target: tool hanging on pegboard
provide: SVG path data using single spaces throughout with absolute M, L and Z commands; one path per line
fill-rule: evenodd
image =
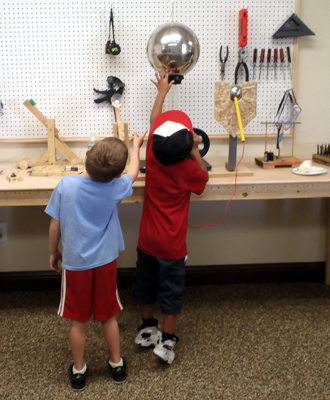
M 116 43 L 115 39 L 114 28 L 114 22 L 112 6 L 110 10 L 109 27 L 109 37 L 105 47 L 105 50 L 106 54 L 111 54 L 115 56 L 120 54 L 121 50 L 120 46 Z M 111 37 L 111 31 L 112 33 L 112 40 Z
M 221 45 L 219 53 L 219 58 L 221 65 L 221 78 L 222 82 L 224 80 L 225 70 L 225 65 L 228 59 L 229 51 L 228 45 L 227 47 L 226 45 L 226 52 L 224 56 L 223 56 L 222 52 L 223 48 L 223 46 Z

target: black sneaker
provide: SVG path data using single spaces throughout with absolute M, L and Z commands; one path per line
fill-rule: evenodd
M 86 378 L 88 370 L 87 363 L 86 365 L 86 369 L 85 373 L 81 374 L 78 373 L 76 374 L 73 373 L 73 365 L 75 364 L 71 364 L 68 371 L 70 381 L 72 388 L 76 391 L 80 391 L 84 390 L 86 382 Z
M 118 384 L 123 383 L 126 381 L 127 374 L 126 373 L 126 362 L 123 356 L 122 358 L 123 362 L 123 366 L 112 368 L 110 364 L 109 363 L 110 359 L 109 357 L 108 364 L 109 368 L 114 381 Z

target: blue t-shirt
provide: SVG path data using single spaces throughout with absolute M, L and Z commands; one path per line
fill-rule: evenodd
M 132 178 L 127 174 L 108 183 L 96 182 L 89 178 L 79 175 L 70 175 L 62 178 L 54 190 L 45 212 L 60 222 L 63 251 L 62 267 L 66 269 L 75 271 L 89 269 L 104 265 L 118 258 L 119 252 L 124 250 L 124 242 L 117 211 L 117 202 L 132 195 Z

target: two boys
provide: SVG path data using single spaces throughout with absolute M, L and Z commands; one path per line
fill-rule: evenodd
M 64 177 L 57 186 L 45 211 L 52 217 L 49 234 L 51 270 L 61 272 L 57 261 L 62 260 L 62 288 L 59 315 L 70 319 L 70 341 L 74 363 L 69 366 L 69 376 L 72 388 L 76 390 L 84 390 L 88 367 L 84 360 L 86 337 L 86 324 L 93 310 L 95 320 L 101 321 L 104 335 L 110 354 L 108 365 L 114 381 L 119 384 L 126 380 L 126 361 L 120 354 L 118 323 L 115 316 L 122 308 L 117 291 L 116 280 L 117 269 L 116 260 L 120 251 L 125 249 L 117 211 L 117 202 L 132 195 L 132 185 L 139 172 L 139 153 L 146 131 L 142 136 L 134 133 L 132 161 L 126 175 L 121 176 L 127 161 L 127 147 L 117 138 L 108 138 L 96 143 L 86 157 L 86 173 Z M 151 131 L 147 145 L 146 166 L 146 189 L 139 238 L 136 276 L 133 291 L 140 308 L 143 321 L 135 341 L 143 347 L 156 346 L 153 353 L 167 363 L 172 363 L 174 358 L 174 347 L 178 340 L 175 334 L 177 315 L 181 312 L 187 251 L 186 240 L 190 193 L 202 194 L 208 179 L 207 170 L 198 150 L 199 138 L 194 132 L 189 116 L 179 111 L 171 111 L 162 114 L 163 102 L 173 83 L 168 81 L 168 72 L 164 75 L 156 74 L 156 81 L 152 81 L 157 87 L 158 93 L 150 118 Z M 152 317 L 157 294 L 160 298 L 163 316 L 162 333 L 158 329 L 158 321 Z M 63 259 L 58 247 L 61 236 L 63 247 Z

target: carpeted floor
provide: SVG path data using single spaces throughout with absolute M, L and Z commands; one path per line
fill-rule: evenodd
M 108 356 L 106 346 L 101 336 L 98 323 L 89 322 L 86 359 L 91 372 L 84 392 L 78 393 L 71 391 L 67 375 L 67 369 L 71 359 L 68 337 L 68 321 L 62 319 L 56 315 L 59 298 L 59 292 L 0 292 L 0 399 L 39 399 L 114 399 L 118 400 L 179 399 L 200 400 L 210 399 L 239 400 L 247 399 L 264 400 L 330 400 L 330 288 L 321 283 L 282 283 L 277 284 L 251 284 L 212 286 L 194 286 L 186 289 L 183 313 L 180 317 L 177 332 L 181 342 L 177 345 L 176 358 L 171 366 L 164 365 L 151 354 L 151 350 L 136 348 L 134 341 L 136 330 L 140 322 L 138 307 L 132 302 L 130 289 L 119 290 L 124 309 L 119 318 L 122 352 L 128 362 L 128 380 L 122 385 L 116 385 L 109 376 L 106 362 Z M 160 318 L 159 308 L 155 316 Z

